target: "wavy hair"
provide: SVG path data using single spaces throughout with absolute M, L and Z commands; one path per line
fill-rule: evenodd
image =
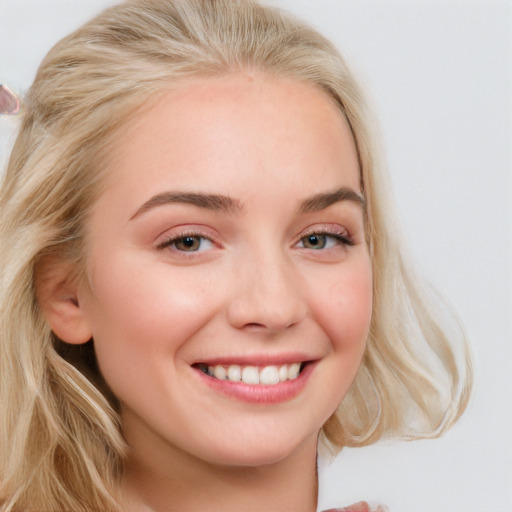
M 92 341 L 83 346 L 69 346 L 57 339 L 45 319 L 35 289 L 43 267 L 52 257 L 71 262 L 78 280 L 83 266 L 83 233 L 88 214 L 101 190 L 102 176 L 108 166 L 108 146 L 130 118 L 165 91 L 173 81 L 188 77 L 224 75 L 249 68 L 315 85 L 331 97 L 349 122 L 358 152 L 363 193 L 367 202 L 367 236 L 373 263 L 373 314 L 368 342 L 360 370 L 339 409 L 323 426 L 320 438 L 333 449 L 371 444 L 386 435 L 413 438 L 438 436 L 458 418 L 467 404 L 471 382 L 471 367 L 466 342 L 455 320 L 443 309 L 434 309 L 431 294 L 415 275 L 405 257 L 374 132 L 375 122 L 368 110 L 359 85 L 335 47 L 315 30 L 281 11 L 246 0 L 132 0 L 109 9 L 58 43 L 45 57 L 24 102 L 21 126 L 0 188 L 0 510 L 5 511 L 107 511 L 116 509 L 116 484 L 121 476 L 126 449 L 120 431 L 116 400 L 106 389 L 96 364 Z

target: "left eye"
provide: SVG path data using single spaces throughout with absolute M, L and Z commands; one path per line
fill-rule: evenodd
M 181 252 L 197 252 L 207 250 L 213 248 L 213 242 L 207 238 L 203 236 L 197 235 L 185 235 L 167 240 L 159 246 L 160 248 L 169 247 Z
M 339 235 L 330 234 L 322 233 L 313 233 L 301 238 L 299 242 L 299 246 L 306 249 L 318 250 L 325 249 L 329 249 L 334 247 L 338 245 L 349 245 L 352 243 L 346 237 Z

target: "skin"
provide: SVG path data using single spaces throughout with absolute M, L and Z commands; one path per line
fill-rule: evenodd
M 55 320 L 52 328 L 68 342 L 81 343 L 93 337 L 101 372 L 122 405 L 122 427 L 130 449 L 125 486 L 126 510 L 178 511 L 193 510 L 277 510 L 314 511 L 316 507 L 316 448 L 318 432 L 343 399 L 360 365 L 370 324 L 372 297 L 371 263 L 365 237 L 357 155 L 349 127 L 329 97 L 311 85 L 249 72 L 184 82 L 172 88 L 132 122 L 114 142 L 106 184 L 87 222 L 87 280 L 77 288 L 67 307 L 74 307 L 73 334 Z M 202 361 L 260 361 L 269 359 L 312 361 L 303 387 L 288 400 L 257 403 L 234 397 L 210 386 L 206 377 L 192 365 Z M 230 198 L 229 207 L 193 204 L 176 193 L 221 195 Z M 330 205 L 310 200 L 342 189 Z

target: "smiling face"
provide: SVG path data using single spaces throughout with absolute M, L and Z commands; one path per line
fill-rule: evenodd
M 114 143 L 107 184 L 94 207 L 87 226 L 87 281 L 78 291 L 78 301 L 94 343 L 101 372 L 120 402 L 124 435 L 138 457 L 163 458 L 178 453 L 215 464 L 257 465 L 282 461 L 306 445 L 314 448 L 319 430 L 340 403 L 355 376 L 364 351 L 371 315 L 371 264 L 364 232 L 364 211 L 355 146 L 347 123 L 326 94 L 312 86 L 259 74 L 240 74 L 186 82 L 170 91 L 136 119 Z

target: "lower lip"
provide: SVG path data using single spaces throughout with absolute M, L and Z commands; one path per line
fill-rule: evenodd
M 315 363 L 307 363 L 297 378 L 273 385 L 252 385 L 241 382 L 234 382 L 227 380 L 220 380 L 206 374 L 200 370 L 194 369 L 208 386 L 221 393 L 242 401 L 252 403 L 269 404 L 285 402 L 291 400 L 300 393 L 305 386 L 314 369 Z

